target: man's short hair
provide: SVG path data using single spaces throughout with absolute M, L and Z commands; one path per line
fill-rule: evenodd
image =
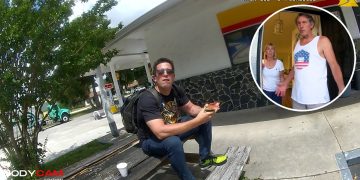
M 295 20 L 295 24 L 297 24 L 297 22 L 298 18 L 302 16 L 306 17 L 309 21 L 311 23 L 314 25 L 315 25 L 315 20 L 312 18 L 314 17 L 309 14 L 305 13 L 299 13 Z
M 163 58 L 160 58 L 154 62 L 152 72 L 153 75 L 156 75 L 156 72 L 157 68 L 156 70 L 157 65 L 161 64 L 162 63 L 169 63 L 171 66 L 173 71 L 175 71 L 175 67 L 174 66 L 173 61 L 167 58 L 161 57 Z

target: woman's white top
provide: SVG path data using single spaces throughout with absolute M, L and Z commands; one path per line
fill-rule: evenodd
M 280 72 L 284 70 L 284 68 L 283 64 L 280 60 L 276 60 L 275 66 L 271 68 L 266 68 L 268 67 L 264 66 L 263 71 L 263 89 L 267 91 L 274 92 L 276 91 L 277 86 L 280 81 Z

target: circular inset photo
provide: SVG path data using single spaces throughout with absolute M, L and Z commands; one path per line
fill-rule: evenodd
M 274 13 L 265 20 L 258 28 L 252 40 L 249 56 L 251 73 L 259 89 L 270 101 L 279 106 L 286 109 L 296 111 L 311 111 L 320 109 L 332 103 L 344 93 L 348 93 L 348 88 L 354 72 L 356 59 L 354 43 L 350 34 L 346 27 L 339 19 L 342 18 L 339 13 L 331 12 L 315 6 L 307 5 L 296 5 L 284 8 Z

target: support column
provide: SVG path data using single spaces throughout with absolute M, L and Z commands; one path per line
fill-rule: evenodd
M 110 63 L 110 69 L 112 77 L 114 84 L 115 89 L 117 97 L 118 97 L 119 104 L 120 108 L 123 104 L 123 101 L 121 93 L 119 86 L 119 85 L 116 75 L 114 64 Z
M 96 70 L 96 75 L 99 79 L 99 85 L 100 93 L 102 101 L 103 106 L 103 110 L 106 115 L 111 132 L 113 137 L 118 137 L 119 135 L 119 131 L 118 133 L 117 127 L 112 114 L 109 110 L 109 105 L 110 107 L 109 101 L 107 97 L 104 85 L 103 75 L 102 77 L 101 69 L 100 65 L 99 65 Z
M 352 8 L 346 7 L 340 7 L 343 15 L 344 17 L 345 22 L 348 30 L 354 40 L 355 39 L 360 38 L 360 33 L 356 18 L 356 16 L 353 11 Z
M 150 60 L 148 54 L 143 53 L 145 54 L 142 55 L 144 62 L 144 64 L 145 68 L 148 81 L 152 86 L 152 78 L 148 64 L 150 63 Z

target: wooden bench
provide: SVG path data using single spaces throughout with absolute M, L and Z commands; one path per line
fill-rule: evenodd
M 235 146 L 228 148 L 226 154 L 228 158 L 227 162 L 222 166 L 218 166 L 207 176 L 206 180 L 216 180 L 223 179 L 232 180 L 237 180 L 240 178 L 244 165 L 249 162 L 250 158 L 249 159 L 251 148 L 247 146 Z M 136 152 L 134 151 L 130 157 L 123 160 L 124 162 L 130 163 L 129 174 L 125 179 L 140 179 L 145 176 L 150 172 L 157 168 L 163 161 L 167 159 L 167 157 L 157 158 L 148 156 L 144 154 L 140 147 L 140 152 Z
M 250 161 L 250 154 L 251 148 L 248 146 L 237 146 L 233 147 L 228 148 L 226 153 L 228 157 L 227 163 L 221 166 L 216 167 L 206 179 L 209 180 L 217 180 L 221 179 L 232 180 L 237 180 L 240 178 L 244 165 Z
M 166 156 L 161 158 L 150 157 L 143 153 L 141 147 L 139 147 L 139 143 L 132 143 L 136 145 L 131 146 L 122 151 L 112 155 L 109 159 L 103 162 L 97 163 L 93 157 L 93 162 L 81 163 L 77 168 L 78 172 L 71 175 L 70 171 L 65 170 L 65 179 L 132 179 L 139 179 L 143 178 L 162 164 L 167 158 Z M 208 176 L 207 179 L 213 180 L 224 179 L 239 179 L 244 165 L 248 162 L 251 149 L 250 147 L 241 146 L 239 147 L 229 147 L 226 153 L 228 157 L 228 162 L 221 166 L 216 167 Z M 116 167 L 117 162 L 124 162 L 128 163 L 129 172 L 127 177 L 125 178 L 122 177 Z M 131 136 L 129 137 L 132 139 L 135 137 Z M 83 165 L 87 165 L 86 169 Z M 76 168 L 73 168 L 73 173 L 75 169 L 76 171 Z
M 127 152 L 124 152 L 125 158 L 121 160 L 123 161 L 121 162 L 126 162 L 128 165 L 129 170 L 128 175 L 126 178 L 121 177 L 120 173 L 118 172 L 116 173 L 115 178 L 116 179 L 120 179 L 118 178 L 125 179 L 135 179 L 133 180 L 141 179 L 159 166 L 166 160 L 167 160 L 167 156 L 162 157 L 160 158 L 149 156 L 143 153 L 143 152 L 141 148 L 138 144 L 129 149 Z M 189 137 L 189 138 L 183 141 L 184 143 L 188 140 L 193 139 L 193 137 Z M 115 166 L 116 171 L 118 171 Z

